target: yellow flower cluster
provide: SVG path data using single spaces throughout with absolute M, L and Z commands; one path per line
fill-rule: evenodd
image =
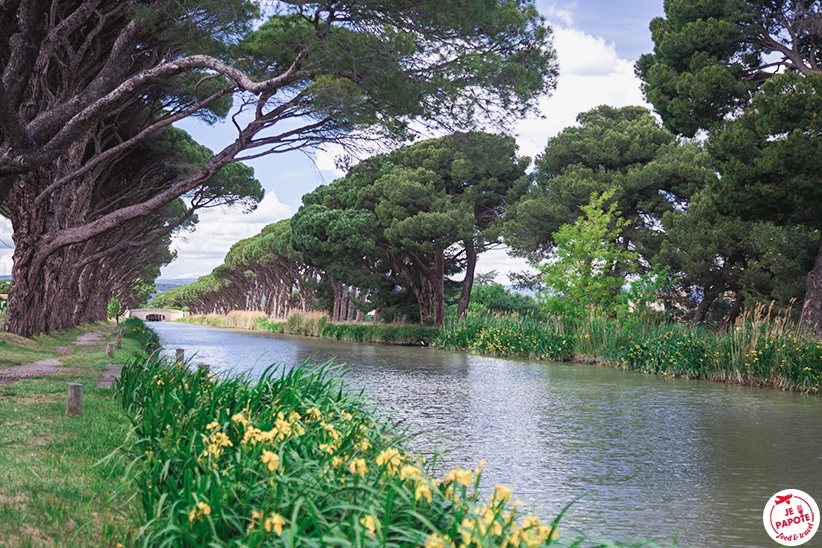
M 206 502 L 198 501 L 195 507 L 190 511 L 189 516 L 189 522 L 201 521 L 204 515 L 211 515 L 211 508 Z

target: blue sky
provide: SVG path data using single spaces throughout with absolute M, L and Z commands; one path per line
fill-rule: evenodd
M 651 51 L 653 46 L 648 25 L 652 18 L 663 15 L 662 0 L 643 0 L 630 2 L 582 1 L 560 3 L 538 0 L 537 8 L 545 15 L 554 31 L 554 44 L 559 58 L 560 74 L 558 86 L 553 95 L 541 102 L 544 118 L 524 120 L 514 128 L 521 154 L 533 157 L 542 150 L 549 138 L 574 123 L 576 114 L 603 104 L 617 107 L 644 104 L 637 79 L 633 76 L 633 64 L 640 55 Z M 266 190 L 266 196 L 255 212 L 244 214 L 237 210 L 213 210 L 202 213 L 196 230 L 181 237 L 174 244 L 179 258 L 162 270 L 161 278 L 194 278 L 207 274 L 222 262 L 227 251 L 234 242 L 258 233 L 265 225 L 291 216 L 300 206 L 302 195 L 342 175 L 334 167 L 334 150 L 314 154 L 294 153 L 275 155 L 249 162 Z M 224 123 L 208 126 L 195 120 L 187 120 L 177 125 L 187 131 L 201 144 L 217 150 L 232 140 L 233 126 Z M 503 249 L 480 256 L 478 272 L 498 271 L 497 281 L 507 284 L 507 272 L 526 269 L 524 261 L 508 257 Z M 11 227 L 7 220 L 0 218 L 0 275 L 9 274 L 12 262 Z

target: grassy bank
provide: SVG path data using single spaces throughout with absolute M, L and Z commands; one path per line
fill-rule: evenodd
M 301 367 L 286 371 L 269 370 L 254 386 L 240 378 L 215 379 L 204 369 L 193 370 L 165 360 L 152 359 L 126 367 L 118 390 L 123 405 L 136 422 L 138 443 L 130 456 L 145 522 L 139 543 L 145 546 L 327 546 L 348 547 L 373 546 L 442 548 L 460 546 L 511 546 L 519 548 L 579 546 L 580 534 L 563 535 L 559 522 L 543 523 L 537 517 L 519 512 L 509 489 L 497 485 L 489 498 L 479 494 L 482 463 L 472 470 L 454 470 L 439 478 L 432 477 L 426 463 L 410 454 L 394 424 L 376 418 L 362 398 L 348 392 L 327 367 Z
M 96 388 L 98 377 L 108 363 L 123 363 L 143 354 L 143 336 L 136 338 L 125 337 L 113 360 L 105 356 L 106 342 L 114 340 L 114 325 L 95 324 L 32 339 L 27 339 L 0 332 L 0 367 L 5 368 L 46 359 L 59 359 L 66 368 L 55 375 L 21 380 L 0 389 L 0 547 L 113 547 L 130 541 L 136 531 L 135 510 L 123 460 L 105 458 L 124 443 L 132 427 L 123 410 L 111 396 L 111 391 Z M 84 404 L 82 417 L 70 418 L 65 417 L 67 385 L 70 381 L 84 384 Z M 94 344 L 72 346 L 69 355 L 60 355 L 58 347 L 72 345 L 78 336 L 89 332 L 105 332 L 107 339 Z
M 732 329 L 724 333 L 678 324 L 658 324 L 593 317 L 576 325 L 557 318 L 540 321 L 524 318 L 496 317 L 473 318 L 445 325 L 434 340 L 434 345 L 443 348 L 503 356 L 595 362 L 631 370 L 689 379 L 701 379 L 814 393 L 822 391 L 822 343 L 802 333 L 796 326 L 782 318 L 773 318 L 764 310 L 758 310 L 741 318 Z
M 262 327 L 267 330 L 276 332 L 320 337 L 334 340 L 401 345 L 426 345 L 431 343 L 437 332 L 435 328 L 411 324 L 335 323 L 331 323 L 327 314 L 316 312 L 300 313 L 295 311 L 291 313 L 285 321 L 279 322 L 263 322 Z
M 286 319 L 281 321 L 269 320 L 263 312 L 251 312 L 233 311 L 226 315 L 213 314 L 187 317 L 177 321 L 181 322 L 207 326 L 269 331 L 279 333 L 318 337 L 356 342 L 401 345 L 430 345 L 438 332 L 436 328 L 411 324 L 382 324 L 360 323 L 345 324 L 331 323 L 327 314 L 320 312 L 306 312 L 292 311 Z

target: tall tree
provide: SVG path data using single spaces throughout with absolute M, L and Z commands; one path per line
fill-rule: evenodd
M 788 226 L 801 224 L 812 232 L 822 227 L 818 213 L 821 205 L 818 176 L 819 145 L 813 135 L 817 132 L 820 95 L 820 46 L 822 42 L 822 3 L 793 1 L 770 2 L 681 0 L 665 2 L 666 17 L 651 22 L 655 53 L 642 56 L 635 69 L 644 82 L 644 93 L 671 130 L 689 136 L 701 129 L 710 130 L 710 150 L 721 175 L 713 195 L 715 207 L 724 212 L 741 215 L 745 219 L 769 220 Z M 822 231 L 815 264 L 807 275 L 803 321 L 822 336 Z
M 628 223 L 621 215 L 614 201 L 607 205 L 615 192 L 612 188 L 599 195 L 592 193 L 588 204 L 581 207 L 582 215 L 572 224 L 564 224 L 555 232 L 556 249 L 551 259 L 539 265 L 548 290 L 537 295 L 540 303 L 548 312 L 580 320 L 592 309 L 598 309 L 605 313 L 615 312 L 619 290 L 625 282 L 624 273 L 635 270 L 636 253 L 625 249 L 618 241 L 623 230 Z
M 480 133 L 459 133 L 426 141 L 360 162 L 343 178 L 304 197 L 304 205 L 293 219 L 295 247 L 302 252 L 307 262 L 323 268 L 346 268 L 337 274 L 347 276 L 351 272 L 365 273 L 388 280 L 413 292 L 418 302 L 421 320 L 440 325 L 444 319 L 446 277 L 465 270 L 459 306 L 462 315 L 468 304 L 477 254 L 497 239 L 498 229 L 494 226 L 501 218 L 505 204 L 518 199 L 526 185 L 525 169 L 530 159 L 517 157 L 513 138 Z
M 659 226 L 664 213 L 683 206 L 694 191 L 704 185 L 711 172 L 704 164 L 694 160 L 700 152 L 698 145 L 677 142 L 672 134 L 660 126 L 648 110 L 640 107 L 617 108 L 603 106 L 578 115 L 579 127 L 569 127 L 548 142 L 544 151 L 536 160 L 535 179 L 525 196 L 506 212 L 505 239 L 515 252 L 537 263 L 552 253 L 556 242 L 554 237 L 560 226 L 575 223 L 585 205 L 589 204 L 591 194 L 613 190 L 611 199 L 628 222 L 620 232 L 619 239 L 624 248 L 636 249 L 649 267 L 660 243 Z
M 67 247 L 81 245 L 136 218 L 149 216 L 169 202 L 201 187 L 230 162 L 332 142 L 344 142 L 346 138 L 407 137 L 409 124 L 416 120 L 441 128 L 467 127 L 490 118 L 503 124 L 535 108 L 539 96 L 555 86 L 556 68 L 548 27 L 530 2 L 483 0 L 445 4 L 432 1 L 380 3 L 344 2 L 260 2 L 275 15 L 253 32 L 248 32 L 259 11 L 255 3 L 241 0 L 207 1 L 11 0 L 0 12 L 0 201 L 15 230 L 15 279 L 23 280 L 13 292 L 6 329 L 28 335 L 59 327 L 49 322 L 49 311 L 67 305 L 52 289 L 68 285 L 61 274 L 71 269 L 71 261 L 59 255 Z M 224 113 L 231 95 L 251 119 L 243 125 L 236 116 L 237 139 L 200 166 L 149 197 L 100 208 L 78 220 L 69 207 L 78 188 L 91 187 L 107 178 L 106 171 L 139 141 L 183 117 L 196 114 L 211 120 Z M 42 295 L 37 302 L 30 302 L 19 293 Z M 27 321 L 27 312 L 45 320 Z M 25 217 L 37 211 L 38 223 Z

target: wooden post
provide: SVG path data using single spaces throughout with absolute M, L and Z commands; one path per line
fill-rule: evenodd
M 184 362 L 184 349 L 182 349 L 178 348 L 177 350 L 176 348 L 176 360 L 179 364 Z
M 68 389 L 67 402 L 66 415 L 70 417 L 78 416 L 82 415 L 83 401 L 83 391 L 84 385 L 76 383 L 68 383 Z
M 107 349 L 106 353 L 107 357 L 112 358 L 114 357 L 115 345 L 114 343 L 108 343 L 107 345 Z

